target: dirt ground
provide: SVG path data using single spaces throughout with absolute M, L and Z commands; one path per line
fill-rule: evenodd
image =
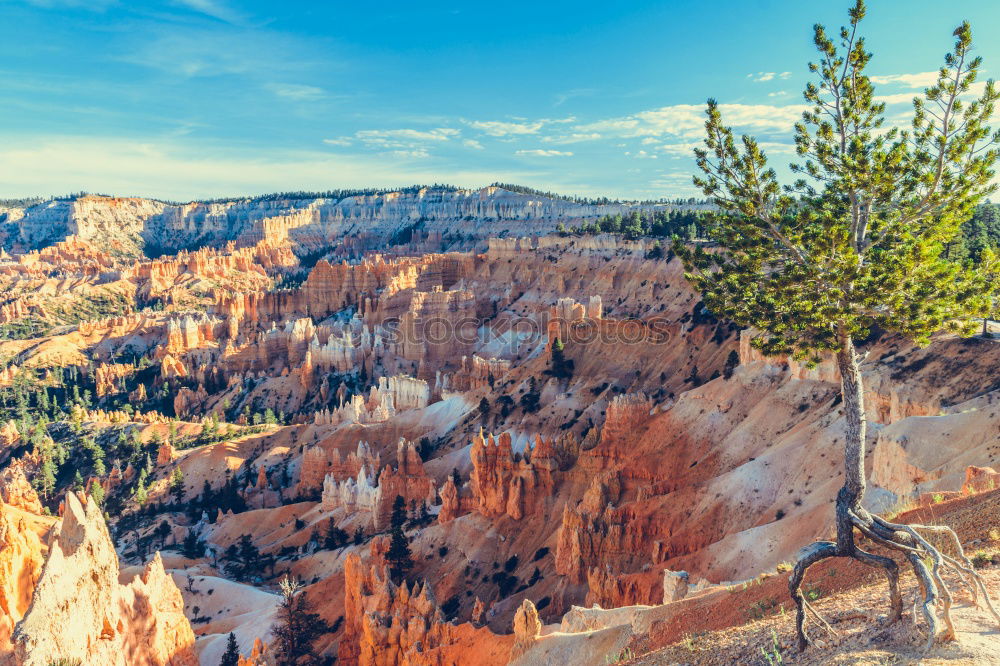
M 722 631 L 689 636 L 680 642 L 625 663 L 646 665 L 675 664 L 719 665 L 738 664 L 867 665 L 912 664 L 985 665 L 1000 664 L 1000 627 L 984 606 L 974 607 L 969 596 L 954 585 L 956 602 L 952 612 L 958 636 L 957 641 L 935 646 L 926 656 L 922 652 L 926 635 L 923 620 L 914 625 L 913 603 L 917 592 L 916 581 L 910 576 L 903 580 L 904 614 L 901 621 L 889 626 L 883 624 L 888 611 L 887 587 L 883 584 L 868 586 L 826 599 L 819 599 L 812 604 L 830 623 L 837 635 L 833 636 L 811 621 L 809 632 L 817 644 L 802 653 L 798 652 L 794 630 L 794 615 L 783 611 L 750 624 Z M 994 601 L 1000 600 L 1000 568 L 994 566 L 981 571 Z

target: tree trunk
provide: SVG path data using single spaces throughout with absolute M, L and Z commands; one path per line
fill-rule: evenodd
M 924 651 L 930 650 L 938 636 L 938 622 L 934 609 L 940 600 L 946 629 L 941 640 L 954 640 L 955 634 L 950 614 L 952 595 L 940 573 L 943 567 L 951 568 L 975 599 L 981 593 L 993 617 L 1000 623 L 1000 614 L 992 604 L 985 584 L 965 554 L 957 536 L 948 526 L 895 524 L 864 510 L 861 505 L 866 487 L 865 463 L 866 425 L 862 380 L 857 353 L 850 335 L 838 332 L 839 349 L 837 353 L 846 426 L 844 483 L 836 499 L 837 542 L 818 541 L 803 549 L 789 579 L 789 591 L 797 606 L 796 625 L 800 651 L 811 644 L 805 629 L 806 609 L 831 633 L 835 633 L 809 604 L 800 588 L 808 567 L 828 558 L 847 557 L 884 570 L 888 582 L 891 610 L 888 621 L 893 623 L 902 616 L 902 598 L 900 593 L 898 564 L 892 558 L 865 551 L 855 543 L 855 528 L 879 546 L 900 552 L 908 559 L 920 584 L 922 613 L 928 627 L 928 636 Z M 918 531 L 950 535 L 958 557 L 946 557 Z
M 865 466 L 866 434 L 866 421 L 862 380 L 857 353 L 850 335 L 843 334 L 839 336 L 841 347 L 837 354 L 838 369 L 841 375 L 841 387 L 846 425 L 845 460 L 845 480 L 838 502 L 845 504 L 846 508 L 854 510 L 859 508 L 866 489 Z

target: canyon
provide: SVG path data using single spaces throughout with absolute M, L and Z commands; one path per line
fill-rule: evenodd
M 488 187 L 478 190 L 419 188 L 393 192 L 179 204 L 92 195 L 0 210 L 0 391 L 4 409 L 0 441 L 0 664 L 48 664 L 61 657 L 87 664 L 218 664 L 232 633 L 244 664 L 275 664 L 282 579 L 297 580 L 322 626 L 312 648 L 319 659 L 344 664 L 604 664 L 623 655 L 655 655 L 695 634 L 737 627 L 787 607 L 787 564 L 801 547 L 832 532 L 834 498 L 841 485 L 844 421 L 838 373 L 831 358 L 811 367 L 785 357 L 764 357 L 751 343 L 755 333 L 714 317 L 685 279 L 683 267 L 659 239 L 556 233 L 556 226 L 674 205 L 581 203 Z M 1000 343 L 939 333 L 923 348 L 891 335 L 873 335 L 862 347 L 869 425 L 869 510 L 931 512 L 959 522 L 962 539 L 991 545 L 1000 479 Z M 818 566 L 824 592 L 849 592 L 870 579 Z M 402 533 L 412 562 L 399 577 L 392 540 Z

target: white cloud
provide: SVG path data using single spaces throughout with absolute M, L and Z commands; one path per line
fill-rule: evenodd
M 366 130 L 358 131 L 354 136 L 363 141 L 377 142 L 385 140 L 436 141 L 446 141 L 461 134 L 458 130 L 451 128 L 439 128 L 428 130 L 405 129 L 379 130 Z
M 679 157 L 691 157 L 695 148 L 703 147 L 703 142 L 699 141 L 693 141 L 684 143 L 668 144 L 663 144 L 657 149 L 666 154 Z
M 913 97 L 924 97 L 921 89 L 929 87 L 935 84 L 937 80 L 938 72 L 928 72 L 928 73 L 908 75 L 900 75 L 888 77 L 872 77 L 872 80 L 879 79 L 894 79 L 889 83 L 898 83 L 905 87 L 913 88 L 912 92 L 887 94 L 874 96 L 875 101 L 889 104 L 912 103 Z M 968 91 L 961 96 L 962 99 L 981 96 L 985 90 L 986 81 L 977 81 L 970 86 Z
M 602 135 L 596 132 L 590 132 L 588 133 L 573 133 L 566 135 L 548 136 L 542 137 L 541 141 L 545 143 L 560 144 L 569 144 L 602 139 Z
M 460 131 L 452 128 L 438 128 L 426 130 L 421 130 L 406 128 L 385 130 L 363 130 L 355 133 L 354 138 L 361 142 L 367 147 L 385 150 L 392 150 L 395 157 L 425 157 L 429 156 L 426 148 L 427 144 L 445 142 L 460 135 Z
M 889 104 L 911 103 L 916 95 L 911 92 L 909 93 L 900 93 L 885 95 L 877 95 L 873 96 L 874 102 L 882 102 Z
M 462 143 L 466 147 L 478 150 L 483 150 L 484 146 L 478 141 L 473 139 L 464 139 Z
M 884 75 L 874 76 L 870 77 L 871 82 L 877 84 L 897 84 L 903 87 L 916 88 L 923 88 L 931 86 L 935 84 L 938 78 L 939 72 L 935 71 L 927 72 L 907 74 Z
M 500 137 L 537 134 L 546 125 L 571 123 L 575 121 L 575 117 L 568 117 L 563 119 L 551 119 L 545 118 L 531 121 L 521 118 L 515 118 L 510 121 L 472 121 L 462 119 L 464 123 L 491 136 Z
M 515 154 L 523 156 L 548 157 L 573 156 L 573 152 L 543 149 L 532 149 L 528 150 L 517 150 Z
M 425 149 L 419 148 L 421 149 L 405 150 L 399 150 L 391 151 L 390 155 L 397 158 L 404 159 L 421 159 L 429 157 L 430 153 Z
M 758 141 L 758 147 L 763 151 L 767 153 L 795 154 L 796 149 L 794 143 L 785 143 L 774 141 Z
M 785 97 L 789 95 L 790 94 L 786 91 L 775 91 L 777 92 L 772 92 L 768 93 L 768 97 Z
M 465 121 L 469 126 L 479 130 L 491 136 L 501 137 L 511 135 L 527 135 L 536 133 L 546 124 L 542 121 L 520 122 L 492 121 Z
M 760 72 L 748 74 L 747 77 L 748 78 L 755 82 L 768 82 L 777 79 L 786 80 L 791 76 L 791 72 L 785 72 L 775 73 L 777 72 Z
M 353 144 L 352 140 L 348 137 L 337 137 L 339 138 L 325 139 L 324 138 L 323 143 L 336 146 L 349 146 Z
M 642 149 L 637 153 L 626 153 L 634 157 L 652 159 L 657 157 L 657 153 L 676 158 L 692 158 L 694 149 L 704 147 L 703 142 L 698 140 L 673 143 L 662 143 L 656 138 L 648 137 L 641 141 L 642 145 L 649 147 L 648 152 Z M 794 153 L 794 144 L 772 141 L 758 141 L 758 146 L 765 152 L 769 154 L 777 153 L 790 154 Z
M 272 83 L 265 87 L 276 96 L 300 102 L 304 102 L 317 101 L 325 96 L 323 89 L 318 87 L 298 84 Z
M 573 128 L 579 132 L 597 132 L 607 135 L 625 138 L 670 135 L 686 138 L 697 138 L 703 134 L 705 118 L 703 105 L 680 104 L 576 126 Z M 720 104 L 719 109 L 725 123 L 744 130 L 759 132 L 788 132 L 807 107 L 803 105 L 776 106 L 772 105 Z

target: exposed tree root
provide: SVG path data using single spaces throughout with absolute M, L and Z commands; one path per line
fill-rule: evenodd
M 1000 625 L 1000 615 L 989 596 L 983 580 L 967 557 L 955 532 L 946 526 L 893 523 L 869 513 L 857 505 L 852 507 L 840 496 L 837 503 L 838 538 L 836 543 L 827 541 L 816 542 L 803 549 L 789 580 L 789 590 L 797 605 L 796 625 L 800 651 L 813 644 L 806 631 L 806 612 L 810 613 L 815 621 L 832 633 L 833 629 L 813 608 L 802 593 L 801 586 L 808 567 L 828 558 L 847 557 L 884 570 L 889 584 L 891 610 L 888 619 L 890 624 L 901 618 L 903 605 L 899 587 L 899 570 L 897 562 L 891 558 L 867 552 L 857 546 L 854 537 L 855 529 L 878 545 L 900 553 L 909 561 L 920 587 L 920 595 L 914 608 L 915 622 L 918 608 L 927 627 L 927 641 L 923 650 L 929 651 L 936 640 L 949 641 L 956 638 L 951 612 L 953 597 L 944 577 L 945 572 L 952 574 L 960 585 L 968 589 L 975 605 L 979 606 L 979 598 L 983 599 L 988 610 Z M 956 551 L 952 554 L 944 553 L 924 535 L 943 535 Z M 945 629 L 939 633 L 938 608 Z

